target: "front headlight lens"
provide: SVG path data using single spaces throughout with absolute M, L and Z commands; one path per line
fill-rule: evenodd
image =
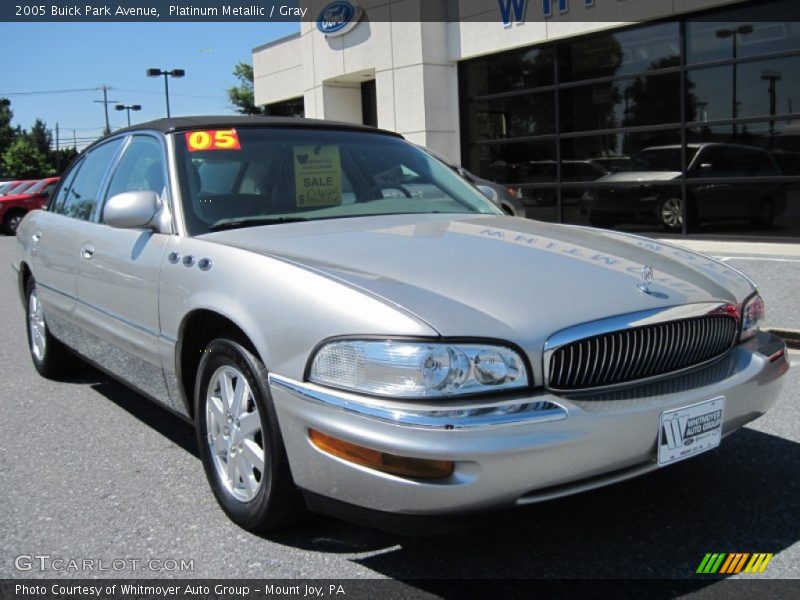
M 308 378 L 315 383 L 367 394 L 399 398 L 418 398 L 441 397 L 499 391 L 528 386 L 528 376 L 522 357 L 512 349 L 500 346 L 476 344 L 450 344 L 394 341 L 342 340 L 331 342 L 320 348 L 313 358 Z
M 764 302 L 759 294 L 755 294 L 743 305 L 742 312 L 742 325 L 740 341 L 744 341 L 753 337 L 759 330 L 765 318 L 765 307 Z

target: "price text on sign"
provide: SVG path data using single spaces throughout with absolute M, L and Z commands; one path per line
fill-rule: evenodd
M 294 146 L 294 159 L 296 194 L 296 207 L 301 208 L 312 208 L 342 205 L 342 186 L 341 165 L 339 148 L 333 144 L 328 146 Z
M 239 150 L 241 147 L 238 135 L 235 129 L 227 129 L 225 130 L 211 130 L 186 132 L 185 135 L 187 146 L 190 152 L 213 150 Z

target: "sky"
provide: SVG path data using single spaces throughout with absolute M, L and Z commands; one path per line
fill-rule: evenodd
M 105 123 L 103 104 L 92 102 L 103 98 L 101 90 L 66 93 L 29 94 L 35 92 L 98 88 L 104 84 L 112 86 L 107 98 L 127 105 L 140 104 L 143 110 L 131 113 L 132 124 L 166 116 L 163 77 L 147 78 L 146 68 L 185 69 L 186 77 L 179 79 L 170 78 L 170 107 L 172 116 L 196 114 L 230 114 L 233 110 L 227 100 L 226 90 L 237 82 L 232 73 L 235 64 L 241 61 L 252 63 L 252 48 L 298 31 L 300 25 L 293 23 L 4 23 L 0 24 L 0 55 L 5 66 L 0 73 L 0 97 L 9 97 L 14 115 L 12 125 L 29 129 L 37 118 L 43 119 L 54 134 L 58 122 L 62 148 L 76 136 L 79 149 L 101 134 Z M 127 125 L 126 113 L 109 104 L 109 120 L 112 131 Z

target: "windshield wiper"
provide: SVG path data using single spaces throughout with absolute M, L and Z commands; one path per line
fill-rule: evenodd
M 258 217 L 254 218 L 246 218 L 219 222 L 209 227 L 209 232 L 214 232 L 242 228 L 248 227 L 298 222 L 308 221 L 308 219 L 300 217 Z

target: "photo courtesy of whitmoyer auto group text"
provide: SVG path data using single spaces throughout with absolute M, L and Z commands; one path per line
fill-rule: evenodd
M 0 600 L 232 600 L 779 599 L 800 597 L 800 3 L 795 0 L 50 0 L 26 3 L 0 5 L 0 364 Z

